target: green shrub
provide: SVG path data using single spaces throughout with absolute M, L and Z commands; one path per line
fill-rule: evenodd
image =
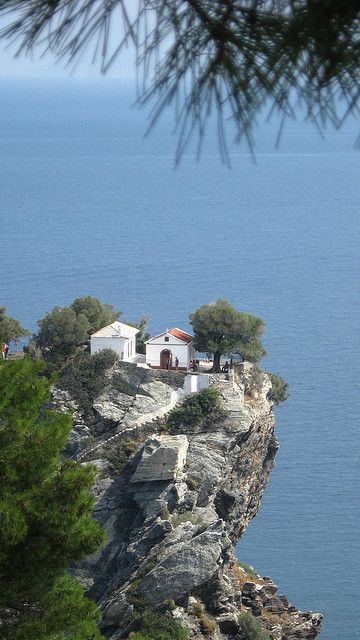
M 128 637 L 132 640 L 187 640 L 188 636 L 188 632 L 177 622 L 173 618 L 169 612 L 164 612 L 154 608 L 142 594 L 137 590 L 141 579 L 137 579 L 132 583 L 127 592 L 127 601 L 134 606 L 134 613 L 130 622 L 132 630 Z
M 138 578 L 142 578 L 150 572 L 156 565 L 158 561 L 158 559 L 157 554 L 153 554 L 155 555 L 150 556 L 143 567 L 142 567 L 138 573 Z
M 86 414 L 90 413 L 95 398 L 103 391 L 107 384 L 106 371 L 113 366 L 118 357 L 112 350 L 108 349 L 92 355 L 83 351 L 76 354 L 74 358 L 65 365 L 58 379 L 57 384 L 62 389 L 67 390 L 78 404 L 81 410 Z
M 270 640 L 269 636 L 263 631 L 260 621 L 248 611 L 240 614 L 240 628 L 245 636 L 246 640 Z
M 118 473 L 122 472 L 129 458 L 135 453 L 139 446 L 140 442 L 132 440 L 121 442 L 115 444 L 111 442 L 103 447 L 103 451 L 106 457 L 113 467 Z
M 192 491 L 197 489 L 199 485 L 199 481 L 193 478 L 189 477 L 188 476 L 185 480 L 187 487 Z
M 168 507 L 165 505 L 160 508 L 159 515 L 162 521 L 163 520 L 169 520 L 171 515 L 169 509 L 168 511 Z
M 137 640 L 145 638 L 149 638 L 152 640 L 187 640 L 188 632 L 177 622 L 172 618 L 171 614 L 159 612 L 154 608 L 149 605 L 136 613 L 132 623 L 133 628 L 138 634 L 130 635 L 131 639 L 134 640 L 134 635 Z
M 129 457 L 135 453 L 139 445 L 138 441 L 132 440 L 128 440 L 123 443 L 123 447 L 125 454 Z
M 246 574 L 254 579 L 258 579 L 258 575 L 256 573 L 250 565 L 246 563 L 238 561 L 238 565 L 244 570 Z
M 161 611 L 173 611 L 176 607 L 175 601 L 173 599 L 169 598 L 167 598 L 161 603 L 160 608 Z
M 182 404 L 172 410 L 169 414 L 167 419 L 167 423 L 171 429 L 178 429 L 184 427 L 193 427 L 202 424 L 206 426 L 213 420 L 224 416 L 225 412 L 222 408 L 220 402 L 220 395 L 217 389 L 212 388 L 208 388 L 196 394 L 187 397 Z
M 268 373 L 271 381 L 272 387 L 268 394 L 268 399 L 273 401 L 277 406 L 281 402 L 286 400 L 289 396 L 289 388 L 288 383 L 279 376 L 273 373 Z
M 205 635 L 209 635 L 213 634 L 217 626 L 215 621 L 210 618 L 205 614 L 203 606 L 200 602 L 197 602 L 192 605 L 192 611 L 194 615 L 198 618 L 200 625 L 201 630 Z

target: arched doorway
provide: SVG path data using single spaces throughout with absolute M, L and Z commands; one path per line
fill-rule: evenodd
M 170 350 L 166 349 L 165 349 L 161 351 L 160 356 L 160 368 L 163 369 L 168 369 L 168 370 L 172 368 L 172 354 Z

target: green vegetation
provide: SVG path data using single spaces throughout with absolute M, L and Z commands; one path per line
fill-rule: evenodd
M 4 622 L 0 635 L 7 640 L 56 640 L 66 638 L 74 640 L 95 640 L 101 638 L 96 626 L 98 615 L 95 605 L 84 597 L 83 591 L 76 579 L 69 576 L 67 570 L 70 564 L 95 551 L 104 540 L 104 535 L 91 515 L 94 499 L 90 491 L 95 478 L 94 467 L 60 459 L 60 452 L 64 448 L 71 426 L 70 416 L 45 408 L 50 396 L 50 382 L 43 374 L 44 365 L 26 359 L 0 364 L 0 571 L 1 579 L 0 608 L 13 608 L 18 617 L 15 624 Z
M 170 512 L 167 506 L 165 505 L 164 505 L 160 508 L 159 515 L 161 520 L 169 520 L 171 516 Z
M 246 573 L 246 574 L 254 579 L 258 579 L 258 576 L 254 570 L 249 564 L 242 562 L 238 561 L 237 563 Z
M 104 303 L 102 303 L 95 297 L 89 295 L 75 299 L 70 306 L 75 312 L 77 316 L 81 315 L 85 316 L 89 324 L 89 333 L 92 333 L 107 325 L 112 323 L 119 318 L 122 312 L 116 311 L 112 305 Z
M 171 615 L 170 610 L 174 607 L 167 607 L 165 613 L 162 609 L 165 607 L 160 605 L 158 609 L 151 605 L 145 596 L 138 591 L 140 581 L 140 577 L 132 583 L 127 592 L 127 601 L 134 606 L 134 612 L 130 621 L 131 631 L 128 638 L 132 640 L 187 640 L 188 633 Z
M 186 484 L 190 491 L 193 491 L 197 489 L 199 485 L 199 481 L 195 479 L 188 476 L 187 476 L 185 480 Z
M 50 53 L 71 67 L 84 58 L 98 61 L 103 73 L 128 65 L 128 57 L 120 57 L 130 45 L 134 47 L 133 58 L 137 67 L 137 77 L 141 79 L 138 102 L 150 106 L 150 125 L 154 124 L 161 113 L 171 105 L 174 116 L 174 130 L 178 132 L 177 158 L 181 157 L 195 131 L 195 144 L 200 154 L 207 123 L 216 120 L 221 155 L 226 158 L 225 129 L 229 120 L 231 138 L 252 143 L 252 132 L 265 105 L 281 115 L 280 120 L 295 117 L 297 110 L 321 131 L 329 130 L 329 123 L 338 129 L 349 114 L 357 115 L 359 107 L 359 77 L 360 59 L 359 36 L 359 4 L 357 0 L 308 0 L 257 0 L 253 2 L 242 0 L 161 0 L 135 3 L 122 0 L 118 2 L 63 0 L 37 0 L 34 4 L 23 0 L 7 0 L 0 4 L 2 27 L 0 35 L 7 43 L 15 44 L 14 53 Z
M 199 602 L 197 602 L 192 605 L 192 610 L 194 614 L 198 618 L 200 625 L 201 630 L 204 635 L 212 635 L 215 631 L 217 627 L 215 621 L 205 614 L 203 605 Z
M 73 399 L 78 403 L 80 408 L 85 414 L 91 411 L 94 399 L 103 391 L 108 381 L 106 375 L 106 371 L 113 366 L 117 359 L 116 353 L 109 349 L 105 349 L 93 355 L 85 351 L 78 352 L 74 357 L 66 363 L 59 376 L 57 384 L 60 388 L 68 391 Z
M 34 338 L 35 346 L 40 348 L 42 356 L 46 361 L 51 363 L 56 366 L 61 365 L 64 360 L 73 353 L 78 346 L 85 343 L 87 339 L 90 326 L 86 317 L 82 314 L 78 315 L 71 307 L 56 307 L 46 315 L 43 319 L 38 321 L 39 328 L 39 332 Z
M 170 429 L 175 430 L 193 427 L 200 425 L 205 428 L 213 421 L 225 416 L 225 412 L 222 408 L 220 402 L 220 396 L 218 391 L 213 388 L 209 388 L 187 397 L 181 405 L 175 407 L 168 415 L 167 420 L 167 424 Z
M 244 635 L 246 640 L 270 640 L 269 636 L 263 631 L 260 621 L 248 611 L 240 614 L 240 628 Z
M 6 315 L 6 307 L 0 307 L 0 344 L 19 341 L 17 340 L 21 337 L 29 336 L 29 331 L 22 327 L 18 321 L 18 320 Z
M 220 372 L 220 360 L 221 356 L 232 352 L 240 355 L 243 359 L 253 362 L 260 360 L 266 353 L 259 339 L 264 329 L 264 322 L 259 318 L 250 314 L 237 311 L 225 300 L 220 299 L 214 303 L 201 306 L 197 311 L 190 315 L 190 320 L 193 327 L 195 337 L 194 346 L 199 352 L 213 352 L 213 372 Z
M 187 631 L 177 622 L 173 619 L 170 613 L 164 613 L 157 610 L 149 604 L 147 604 L 135 612 L 132 622 L 133 633 L 130 634 L 131 640 L 143 638 L 149 638 L 152 640 L 186 640 L 188 636 Z
M 130 457 L 136 452 L 139 446 L 140 441 L 131 440 L 127 440 L 127 441 L 115 443 L 112 441 L 107 445 L 105 444 L 103 448 L 103 452 L 106 457 L 116 472 L 121 473 Z
M 268 399 L 273 401 L 277 406 L 281 402 L 285 401 L 289 396 L 289 388 L 288 383 L 279 376 L 273 373 L 268 373 L 271 381 L 272 387 L 268 395 Z
M 33 347 L 40 349 L 43 358 L 48 362 L 58 367 L 71 355 L 75 353 L 76 349 L 88 340 L 89 334 L 114 321 L 119 315 L 111 305 L 101 303 L 98 299 L 91 296 L 75 299 L 69 307 L 55 307 L 42 319 L 38 321 L 39 331 L 33 338 Z

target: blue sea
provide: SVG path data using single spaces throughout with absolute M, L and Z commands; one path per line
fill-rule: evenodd
M 124 311 L 123 319 L 135 320 L 141 313 L 151 316 L 150 329 L 157 332 L 175 325 L 188 329 L 188 314 L 204 303 L 226 297 L 236 308 L 261 316 L 266 322 L 264 341 L 268 353 L 263 366 L 283 376 L 290 383 L 291 399 L 277 409 L 277 433 L 281 446 L 259 513 L 236 548 L 240 559 L 253 565 L 258 572 L 270 576 L 299 608 L 323 611 L 325 619 L 321 640 L 353 640 L 360 638 L 359 615 L 359 497 L 360 493 L 359 470 L 359 267 L 360 205 L 359 152 L 353 150 L 360 124 L 350 120 L 338 134 L 330 130 L 323 140 L 310 124 L 290 122 L 285 128 L 279 150 L 275 149 L 278 121 L 258 125 L 254 161 L 246 147 L 230 145 L 231 170 L 220 163 L 215 131 L 211 126 L 200 162 L 195 159 L 195 145 L 188 148 L 178 169 L 173 168 L 176 139 L 172 134 L 172 117 L 169 112 L 146 139 L 147 112 L 133 107 L 133 85 L 104 79 L 86 81 L 74 78 L 53 80 L 0 80 L 0 127 L 1 251 L 0 302 L 30 330 L 36 330 L 36 321 L 55 305 L 67 305 L 77 296 L 92 294 Z

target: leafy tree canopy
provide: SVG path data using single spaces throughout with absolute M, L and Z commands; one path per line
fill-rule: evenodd
M 75 350 L 75 348 L 84 343 L 87 339 L 90 328 L 90 324 L 85 315 L 81 314 L 77 315 L 75 311 L 70 307 L 54 307 L 43 319 L 38 321 L 39 332 L 35 337 L 36 344 L 41 350 L 44 358 L 48 361 L 54 364 L 59 364 Z
M 349 113 L 357 113 L 360 93 L 360 51 L 359 42 L 360 6 L 358 0 L 174 0 L 140 0 L 136 4 L 128 0 L 38 0 L 34 4 L 24 0 L 3 0 L 0 4 L 0 12 L 4 25 L 1 34 L 5 39 L 18 42 L 18 53 L 32 51 L 38 46 L 42 52 L 49 50 L 73 65 L 88 47 L 101 59 L 102 72 L 106 72 L 130 42 L 134 45 L 135 59 L 142 82 L 138 82 L 140 103 L 155 98 L 150 122 L 155 121 L 165 106 L 173 103 L 179 134 L 178 158 L 183 151 L 193 130 L 197 131 L 201 143 L 207 120 L 214 110 L 217 115 L 220 147 L 226 155 L 223 121 L 229 114 L 236 129 L 236 138 L 246 137 L 251 144 L 252 129 L 263 106 L 271 104 L 286 117 L 293 117 L 299 105 L 321 130 L 331 121 L 337 128 Z
M 111 323 L 118 318 L 121 312 L 116 311 L 111 305 L 102 303 L 96 298 L 92 296 L 79 297 L 68 307 L 54 307 L 43 319 L 38 321 L 40 330 L 34 338 L 35 345 L 40 348 L 45 360 L 55 365 L 59 365 L 80 346 L 88 340 L 90 334 L 104 326 Z
M 84 315 L 87 319 L 89 323 L 89 331 L 90 333 L 94 332 L 118 319 L 121 314 L 121 311 L 116 311 L 112 305 L 102 303 L 95 297 L 88 295 L 88 296 L 77 298 L 71 305 L 71 307 L 75 312 L 77 316 Z
M 256 362 L 266 353 L 259 339 L 264 329 L 264 322 L 259 318 L 250 314 L 238 311 L 225 300 L 220 299 L 214 303 L 203 305 L 189 317 L 193 327 L 195 338 L 194 345 L 197 350 L 203 352 L 210 352 L 214 354 L 214 371 L 220 371 L 220 356 L 232 352 L 240 354 L 244 359 Z
M 94 499 L 89 489 L 96 478 L 92 467 L 60 459 L 60 452 L 64 448 L 71 426 L 70 416 L 45 408 L 50 396 L 50 381 L 42 375 L 43 365 L 26 358 L 24 360 L 12 361 L 0 365 L 0 608 L 7 610 L 1 630 L 2 637 L 11 640 L 50 640 L 68 638 L 75 640 L 97 639 L 101 637 L 96 629 L 97 611 L 95 605 L 84 598 L 82 589 L 75 579 L 67 575 L 66 571 L 71 563 L 95 551 L 104 539 L 103 533 L 91 515 Z
M 12 341 L 15 342 L 21 337 L 29 336 L 28 330 L 22 327 L 18 320 L 15 319 L 6 315 L 6 307 L 0 307 L 0 343 L 7 343 Z

